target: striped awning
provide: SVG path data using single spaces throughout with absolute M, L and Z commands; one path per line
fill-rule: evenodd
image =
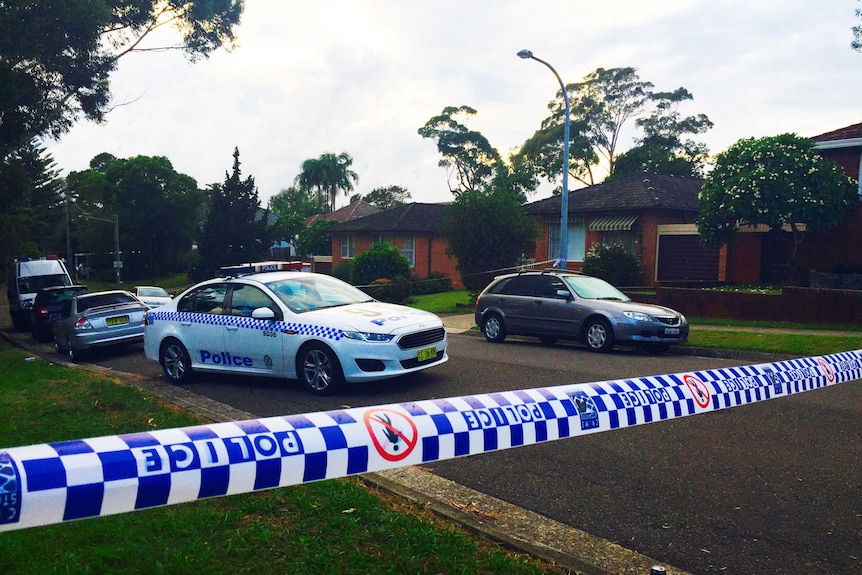
M 589 225 L 589 230 L 594 231 L 630 231 L 633 224 L 639 216 L 635 215 L 627 215 L 625 216 L 614 216 L 600 217 L 593 219 Z

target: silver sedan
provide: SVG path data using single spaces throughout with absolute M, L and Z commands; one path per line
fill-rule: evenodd
M 71 361 L 77 361 L 85 351 L 95 347 L 118 345 L 143 340 L 144 328 L 144 317 L 149 307 L 126 290 L 114 290 L 86 294 L 73 297 L 66 301 L 53 328 L 55 350 L 59 353 L 67 353 Z

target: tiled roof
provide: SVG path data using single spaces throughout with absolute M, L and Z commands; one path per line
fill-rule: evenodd
M 602 212 L 640 212 L 651 209 L 667 209 L 699 212 L 697 197 L 703 185 L 703 180 L 639 172 L 581 189 L 569 192 L 568 213 L 592 214 Z M 524 205 L 525 213 L 532 215 L 559 214 L 561 207 L 561 195 Z
M 329 232 L 399 232 L 438 233 L 442 232 L 443 215 L 447 204 L 410 203 L 405 204 L 361 218 L 342 223 L 329 228 Z
M 862 138 L 862 122 L 854 125 L 849 126 L 828 132 L 812 137 L 811 140 L 818 142 L 833 141 L 857 139 Z
M 340 223 L 368 216 L 380 212 L 380 209 L 360 199 L 348 205 L 333 212 L 322 214 L 316 214 L 305 219 L 307 226 L 319 220 L 333 220 Z

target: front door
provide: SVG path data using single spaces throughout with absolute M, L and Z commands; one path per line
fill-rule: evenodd
M 230 316 L 225 323 L 223 334 L 225 358 L 238 371 L 268 375 L 283 373 L 285 368 L 284 362 L 283 341 L 286 336 L 278 326 L 283 320 L 281 309 L 271 298 L 256 286 L 236 283 L 230 285 L 230 294 L 225 313 Z M 275 315 L 275 320 L 261 320 L 252 318 L 252 312 L 258 308 L 270 308 Z

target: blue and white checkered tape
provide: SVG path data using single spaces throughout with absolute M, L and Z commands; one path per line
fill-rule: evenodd
M 212 314 L 189 312 L 176 312 L 152 311 L 147 314 L 147 321 L 151 323 L 158 321 L 182 321 L 224 326 L 230 325 L 242 328 L 296 333 L 300 335 L 318 337 L 338 341 L 344 337 L 342 330 L 321 325 L 307 323 L 261 320 L 248 317 L 218 314 Z
M 153 431 L 12 448 L 0 451 L 0 531 L 32 527 L 297 484 L 443 460 L 682 417 L 784 397 L 862 378 L 862 349 L 821 357 L 810 357 L 774 363 L 429 400 Z

